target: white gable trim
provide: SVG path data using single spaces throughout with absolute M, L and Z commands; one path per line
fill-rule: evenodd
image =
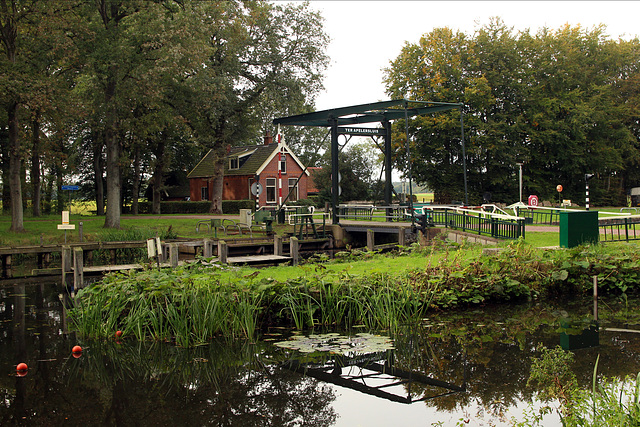
M 295 155 L 283 141 L 282 143 L 278 143 L 278 148 L 274 150 L 271 154 L 256 171 L 256 175 L 260 175 L 262 172 L 273 159 L 280 151 L 284 151 L 286 155 L 290 155 L 293 160 L 297 163 L 307 176 L 310 175 L 309 171 L 305 169 L 305 167 Z

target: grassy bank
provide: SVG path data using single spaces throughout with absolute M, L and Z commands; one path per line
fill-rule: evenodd
M 521 241 L 510 245 L 497 255 L 480 255 L 478 249 L 444 245 L 385 255 L 351 254 L 335 261 L 263 270 L 227 269 L 204 260 L 190 266 L 174 270 L 152 270 L 110 275 L 102 282 L 79 292 L 71 316 L 77 330 L 88 337 L 110 337 L 119 329 L 140 340 L 174 340 L 180 346 L 191 346 L 208 342 L 212 337 L 220 335 L 254 338 L 259 330 L 271 326 L 286 326 L 302 330 L 317 327 L 335 327 L 348 328 L 359 325 L 374 329 L 390 329 L 402 324 L 419 321 L 428 311 L 482 304 L 486 302 L 508 302 L 539 298 L 553 298 L 590 292 L 593 276 L 599 277 L 601 294 L 631 294 L 637 292 L 640 281 L 640 250 L 634 245 L 611 247 L 601 245 L 557 251 L 538 250 Z

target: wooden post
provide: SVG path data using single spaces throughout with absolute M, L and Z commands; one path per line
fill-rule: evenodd
M 83 221 L 79 222 L 78 233 L 79 231 L 79 240 L 82 244 L 83 240 Z
M 206 258 L 211 258 L 213 255 L 213 243 L 212 239 L 207 238 L 203 238 L 203 257 Z
M 62 275 L 62 282 L 66 285 L 69 274 L 72 270 L 72 252 L 71 247 L 67 246 L 63 246 L 61 253 Z
M 74 279 L 74 289 L 80 289 L 84 287 L 84 283 L 83 268 L 84 268 L 83 261 L 83 250 L 79 247 L 75 247 L 73 250 L 73 257 Z
M 274 234 L 274 255 L 282 256 L 283 254 L 283 240 L 282 236 L 281 236 Z
M 11 264 L 11 254 L 1 255 L 2 261 L 2 277 L 5 278 L 10 278 L 12 277 Z
M 405 238 L 405 229 L 403 228 L 398 228 L 398 245 L 401 246 L 405 246 L 406 243 Z
M 292 258 L 292 264 L 293 266 L 297 266 L 299 262 L 299 242 L 297 238 L 295 237 L 291 237 L 290 240 L 290 255 Z
M 370 229 L 368 229 L 367 232 L 367 248 L 369 251 L 373 251 L 374 249 L 374 244 L 375 240 L 374 235 L 374 231 Z
M 225 264 L 227 263 L 228 254 L 228 250 L 227 243 L 223 240 L 219 240 L 218 243 L 218 258 L 220 262 L 220 263 Z
M 176 267 L 178 266 L 179 254 L 179 248 L 177 243 L 171 243 L 168 245 L 169 261 L 171 267 Z
M 593 275 L 593 296 L 594 310 L 593 308 L 594 314 L 594 321 L 598 322 L 598 276 Z

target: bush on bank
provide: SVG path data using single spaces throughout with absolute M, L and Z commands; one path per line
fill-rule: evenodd
M 425 268 L 352 276 L 347 270 L 337 273 L 317 268 L 315 273 L 292 277 L 283 281 L 256 279 L 255 274 L 238 275 L 232 280 L 221 280 L 220 266 L 203 259 L 187 267 L 111 274 L 102 281 L 79 292 L 70 316 L 79 332 L 89 337 L 111 337 L 118 328 L 140 340 L 174 340 L 178 345 L 191 346 L 207 342 L 216 335 L 254 338 L 257 331 L 268 326 L 290 326 L 300 330 L 315 327 L 351 327 L 359 324 L 372 329 L 392 328 L 405 323 L 419 321 L 428 310 L 462 307 L 487 302 L 519 301 L 534 298 L 558 297 L 591 292 L 594 275 L 598 277 L 601 294 L 629 294 L 638 292 L 640 273 L 640 252 L 635 245 L 609 247 L 600 245 L 555 251 L 542 251 L 531 247 L 520 241 L 510 245 L 496 255 L 478 257 L 470 260 L 461 255 L 465 249 L 438 248 L 417 249 L 410 255 L 376 255 L 380 256 L 432 256 L 437 251 L 445 251 L 436 264 Z M 347 266 L 357 260 L 342 261 Z

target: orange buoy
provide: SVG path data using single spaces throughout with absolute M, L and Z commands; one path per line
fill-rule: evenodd
M 121 330 L 118 330 L 115 332 L 115 336 L 119 338 L 120 337 L 124 334 L 123 333 Z
M 28 369 L 28 367 L 26 363 L 19 363 L 17 366 L 17 371 L 27 371 Z
M 76 354 L 77 353 L 81 353 L 82 351 L 82 347 L 78 345 L 77 345 L 72 348 L 72 353 Z

